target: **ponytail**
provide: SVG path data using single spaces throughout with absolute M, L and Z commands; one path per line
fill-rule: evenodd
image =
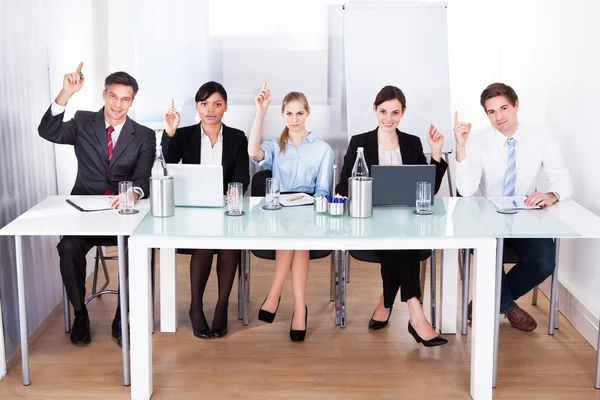
M 289 138 L 289 129 L 286 125 L 280 136 L 280 143 L 279 141 L 280 149 L 280 153 L 285 153 L 286 145 L 286 143 Z

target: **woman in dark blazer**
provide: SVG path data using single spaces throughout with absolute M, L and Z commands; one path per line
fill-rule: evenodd
M 227 109 L 227 94 L 222 85 L 216 82 L 207 82 L 200 87 L 195 96 L 196 106 L 201 122 L 196 125 L 179 128 L 180 115 L 173 106 L 164 115 L 165 130 L 161 142 L 164 156 L 167 163 L 177 163 L 181 161 L 185 164 L 223 165 L 223 192 L 225 196 L 229 182 L 241 182 L 245 191 L 249 184 L 249 159 L 247 151 L 247 138 L 243 131 L 225 126 L 221 121 Z M 190 316 L 194 335 L 200 338 L 221 337 L 227 334 L 227 315 L 228 303 L 239 259 L 239 250 L 223 250 L 197 249 L 193 251 L 190 263 L 191 297 Z M 203 311 L 203 295 L 211 270 L 213 253 L 218 253 L 217 267 L 218 285 L 218 299 L 211 328 L 210 329 Z
M 427 164 L 420 139 L 416 136 L 401 132 L 397 127 L 406 110 L 406 100 L 402 90 L 393 86 L 386 86 L 380 91 L 375 100 L 373 108 L 378 121 L 378 128 L 372 131 L 353 136 L 345 156 L 339 184 L 335 191 L 343 195 L 348 195 L 348 179 L 351 175 L 359 146 L 364 149 L 365 160 L 369 169 L 373 165 L 404 165 Z M 387 325 L 398 290 L 401 290 L 401 301 L 408 304 L 410 316 L 408 330 L 417 342 L 429 347 L 447 343 L 446 339 L 438 335 L 427 320 L 420 303 L 420 250 L 386 250 L 380 252 L 383 293 L 369 323 L 369 330 L 379 330 Z M 435 193 L 439 190 L 447 164 L 441 157 L 443 137 L 434 126 L 430 125 L 427 138 L 432 154 L 431 164 L 436 166 L 436 178 Z

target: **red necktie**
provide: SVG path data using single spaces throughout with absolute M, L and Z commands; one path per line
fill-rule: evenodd
M 111 156 L 112 158 L 113 149 L 112 132 L 114 131 L 114 127 L 110 126 L 108 126 L 106 130 L 107 132 L 108 153 L 108 160 L 110 164 Z M 105 189 L 104 195 L 108 195 L 112 194 L 112 189 L 109 184 L 106 190 Z

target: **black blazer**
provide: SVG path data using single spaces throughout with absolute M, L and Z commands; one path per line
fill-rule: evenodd
M 223 124 L 222 138 L 223 144 L 222 160 L 221 164 L 223 168 L 223 193 L 227 193 L 228 182 L 241 182 L 245 193 L 250 181 L 249 167 L 248 144 L 246 136 L 243 131 L 233 128 L 228 127 Z M 164 131 L 161 142 L 164 157 L 167 163 L 179 163 L 181 160 L 183 164 L 201 164 L 201 131 L 200 124 L 198 124 L 177 129 L 174 137 L 169 137 Z
M 53 143 L 73 145 L 78 163 L 77 177 L 71 195 L 102 195 L 110 185 L 114 193 L 118 193 L 118 182 L 123 181 L 132 181 L 134 186 L 142 189 L 145 196 L 149 196 L 149 180 L 155 153 L 156 141 L 155 131 L 139 124 L 127 117 L 113 151 L 112 157 L 109 164 L 105 121 L 103 108 L 97 112 L 85 111 L 77 111 L 71 120 L 63 122 L 64 112 L 53 117 L 50 107 L 44 115 L 38 128 L 39 135 Z
M 356 157 L 358 147 L 363 147 L 366 161 L 369 170 L 372 165 L 379 165 L 377 130 L 376 130 L 353 136 L 350 141 L 341 172 L 340 181 L 336 187 L 336 193 L 346 196 L 348 195 L 348 180 L 351 176 L 352 171 Z M 426 165 L 427 161 L 424 154 L 420 138 L 400 131 L 396 129 L 398 137 L 401 156 L 404 165 Z M 439 190 L 445 172 L 447 168 L 447 163 L 442 159 L 439 163 L 432 159 L 430 164 L 436 166 L 435 193 Z

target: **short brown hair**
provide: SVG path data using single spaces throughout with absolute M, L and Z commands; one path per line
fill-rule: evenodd
M 482 93 L 480 99 L 480 103 L 486 112 L 485 102 L 490 99 L 499 96 L 504 96 L 514 108 L 518 99 L 517 95 L 513 88 L 503 83 L 493 83 L 486 87 Z
M 397 99 L 402 105 L 403 111 L 406 107 L 406 99 L 404 93 L 398 87 L 394 86 L 385 86 L 378 93 L 374 102 L 374 106 L 377 107 L 381 104 L 385 102 L 390 100 Z
M 122 71 L 112 73 L 105 78 L 105 92 L 111 84 L 118 84 L 126 86 L 132 87 L 133 91 L 133 97 L 135 97 L 138 91 L 139 87 L 137 81 L 132 76 L 127 73 Z

